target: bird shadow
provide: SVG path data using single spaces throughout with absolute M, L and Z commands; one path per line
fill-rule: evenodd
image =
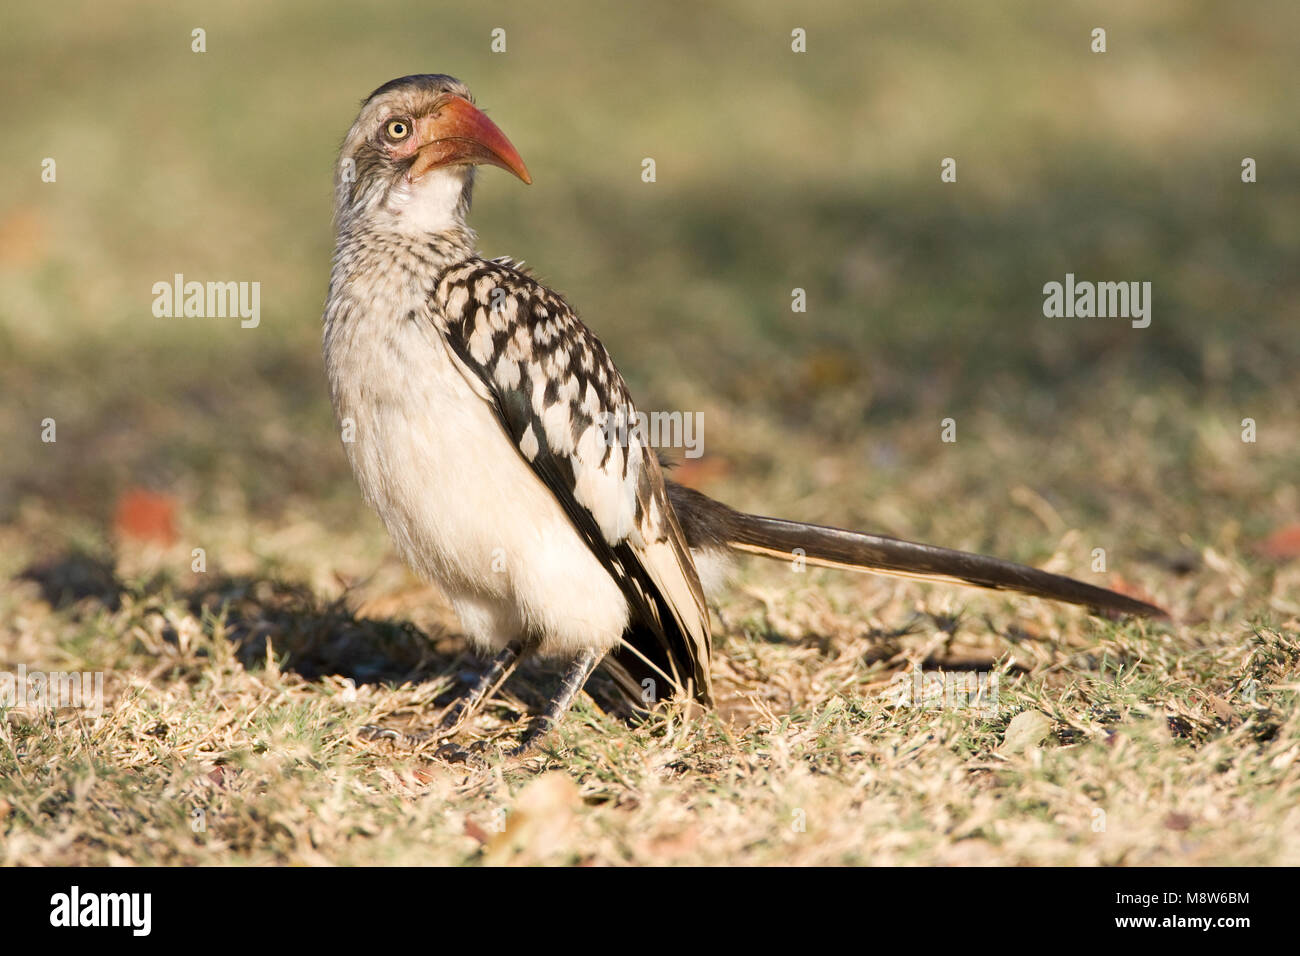
M 365 617 L 349 606 L 349 593 L 325 600 L 300 581 L 210 572 L 192 587 L 181 588 L 165 573 L 136 583 L 123 580 L 112 557 L 81 550 L 71 550 L 27 567 L 16 578 L 35 582 L 50 607 L 82 616 L 97 608 L 118 612 L 128 596 L 137 603 L 160 597 L 178 600 L 193 615 L 220 632 L 233 646 L 238 660 L 248 670 L 262 669 L 272 654 L 281 672 L 295 674 L 311 684 L 332 676 L 351 680 L 357 686 L 443 685 L 427 702 L 430 712 L 453 703 L 488 665 L 457 631 L 445 628 L 425 629 L 405 619 Z M 526 658 L 504 689 L 504 697 L 513 709 L 535 713 L 543 707 L 561 678 L 562 667 L 546 660 Z M 162 630 L 161 638 L 174 644 L 180 639 L 169 621 Z M 596 680 L 594 689 L 604 697 L 608 680 Z M 613 695 L 604 700 L 604 710 L 617 710 Z M 430 716 L 411 713 L 414 720 Z

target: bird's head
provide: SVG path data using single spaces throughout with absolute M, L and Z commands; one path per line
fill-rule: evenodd
M 385 84 L 368 96 L 342 147 L 336 177 L 336 212 L 341 230 L 361 218 L 378 227 L 415 234 L 434 233 L 465 227 L 476 165 L 490 164 L 506 169 L 528 184 L 532 180 L 517 151 L 498 127 L 474 106 L 467 86 L 450 76 L 435 74 L 405 76 Z

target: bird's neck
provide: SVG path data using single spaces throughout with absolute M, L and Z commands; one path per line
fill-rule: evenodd
M 449 265 L 475 254 L 477 237 L 467 223 L 474 183 L 474 167 L 456 166 L 432 170 L 416 183 L 402 177 L 388 183 L 378 179 L 340 194 L 340 210 L 336 217 L 338 247 L 361 251 L 367 248 L 381 248 L 399 256 L 405 252 L 427 261 L 432 253 L 438 263 Z
M 436 232 L 420 233 L 392 230 L 387 223 L 361 222 L 340 230 L 334 256 L 334 279 L 346 278 L 350 283 L 366 276 L 396 278 L 400 276 L 414 288 L 426 289 L 447 268 L 477 255 L 477 237 L 469 227 L 462 224 L 454 225 Z

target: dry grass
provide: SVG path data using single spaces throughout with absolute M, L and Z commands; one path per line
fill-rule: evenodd
M 583 700 L 540 756 L 516 762 L 490 755 L 490 770 L 477 771 L 357 736 L 365 723 L 411 728 L 427 721 L 473 668 L 438 597 L 385 558 L 372 578 L 349 586 L 327 574 L 338 564 L 339 537 L 303 518 L 285 552 L 321 556 L 311 563 L 227 553 L 233 565 L 264 563 L 261 574 L 189 573 L 189 549 L 121 545 L 112 565 L 75 552 L 42 565 L 31 549 L 46 516 L 30 513 L 2 542 L 16 578 L 2 591 L 6 659 L 49 670 L 105 670 L 107 713 L 95 720 L 76 710 L 42 716 L 12 710 L 0 730 L 5 863 L 770 863 L 1295 864 L 1300 826 L 1300 723 L 1295 706 L 1300 650 L 1293 596 L 1300 571 L 1261 574 L 1244 556 L 1205 549 L 1182 573 L 1149 569 L 1140 575 L 1183 624 L 1105 623 L 1044 604 L 815 571 L 799 579 L 778 565 L 748 567 L 718 611 L 719 713 L 628 726 Z M 541 702 L 556 674 L 534 667 L 508 686 L 471 731 L 503 743 Z M 999 682 L 993 707 L 911 698 L 912 673 L 995 672 Z M 1003 738 L 1013 716 L 1028 709 L 1046 714 L 1051 730 L 1039 746 L 1007 748 Z M 1065 534 L 1054 567 L 1079 550 L 1076 534 Z M 273 541 L 276 524 L 252 524 L 250 538 Z

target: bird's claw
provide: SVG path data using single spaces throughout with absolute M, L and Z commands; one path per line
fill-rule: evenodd
M 475 742 L 468 747 L 453 743 L 445 743 L 436 750 L 434 756 L 449 763 L 462 763 L 471 768 L 477 770 L 487 769 L 488 763 L 482 752 L 486 749 L 486 743 L 480 740 Z
M 396 742 L 402 735 L 397 731 L 386 728 L 376 725 L 363 725 L 357 732 L 360 737 L 366 740 L 375 741 L 387 739 Z
M 527 732 L 519 743 L 513 748 L 507 752 L 506 757 L 515 758 L 525 756 L 533 752 L 536 748 L 538 743 L 554 728 L 557 722 L 543 715 Z
M 417 747 L 433 737 L 433 733 L 428 731 L 412 733 L 406 733 L 377 725 L 364 725 L 358 731 L 358 736 L 365 740 L 372 741 L 388 740 L 395 745 L 401 745 L 413 748 Z

